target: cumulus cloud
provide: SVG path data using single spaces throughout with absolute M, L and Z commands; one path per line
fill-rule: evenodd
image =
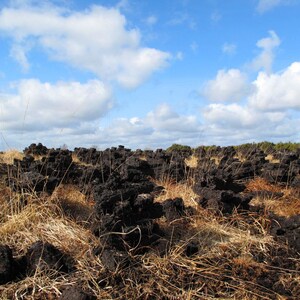
M 274 52 L 275 48 L 279 46 L 281 42 L 279 37 L 278 36 L 273 30 L 269 31 L 269 37 L 264 38 L 259 40 L 256 44 L 257 47 L 262 49 L 261 53 L 252 61 L 252 66 L 254 70 L 259 70 L 263 68 L 266 72 L 271 73 L 272 71 L 272 66 L 274 58 Z
M 259 113 L 252 108 L 247 106 L 243 106 L 236 104 L 231 104 L 227 105 L 221 104 L 210 104 L 204 111 L 204 118 L 210 123 L 229 129 L 237 128 L 239 130 L 247 128 L 255 128 L 263 123 L 270 122 L 278 122 L 282 121 L 285 116 L 285 113 L 271 113 L 267 114 Z
M 196 116 L 188 116 L 180 115 L 171 108 L 168 104 L 165 103 L 160 105 L 154 110 L 148 113 L 145 121 L 153 127 L 154 129 L 159 130 L 171 132 L 189 132 L 198 131 L 199 127 L 198 122 Z
M 126 87 L 132 88 L 138 86 L 154 72 L 165 66 L 171 54 L 155 49 L 141 46 L 141 35 L 138 29 L 129 29 L 125 18 L 117 8 L 108 8 L 101 6 L 93 6 L 87 10 L 79 12 L 73 11 L 66 11 L 53 6 L 47 7 L 25 5 L 17 7 L 3 8 L 0 13 L 0 31 L 13 39 L 12 49 L 18 49 L 14 52 L 16 58 L 23 66 L 27 67 L 26 51 L 22 50 L 29 40 L 38 47 L 44 49 L 51 59 L 64 62 L 78 68 L 90 71 L 105 80 L 114 80 Z
M 114 119 L 108 127 L 104 129 L 108 141 L 110 137 L 111 138 L 117 141 L 117 140 L 122 141 L 123 138 L 127 139 L 130 138 L 144 138 L 144 137 L 152 134 L 154 130 L 149 124 L 147 125 L 142 118 L 134 117 L 132 118 L 120 118 Z
M 201 140 L 197 139 L 202 133 L 202 127 L 198 120 L 196 115 L 181 115 L 176 112 L 167 104 L 161 104 L 153 110 L 148 113 L 144 118 L 137 117 L 127 118 L 121 118 L 115 119 L 105 128 L 101 128 L 97 133 L 97 142 L 103 146 L 110 145 L 124 144 L 127 146 L 134 148 L 164 148 L 169 146 L 174 143 L 191 144 L 195 144 Z
M 50 130 L 54 128 L 73 128 L 80 127 L 81 123 L 95 120 L 106 114 L 113 106 L 113 100 L 111 90 L 101 82 L 97 80 L 91 80 L 84 84 L 77 82 L 59 82 L 55 84 L 43 83 L 35 79 L 27 79 L 15 84 L 15 93 L 9 94 L 0 94 L 0 98 L 1 102 L 0 111 L 1 128 L 4 130 L 17 131 L 23 130 L 36 131 Z
M 216 102 L 225 101 L 230 101 L 232 102 L 241 100 L 244 97 L 249 93 L 250 86 L 247 80 L 247 76 L 238 69 L 231 69 L 227 71 L 225 70 L 219 70 L 215 79 L 209 81 L 205 83 L 202 91 L 204 96 L 211 101 L 218 101 Z
M 259 13 L 263 13 L 272 9 L 280 5 L 289 3 L 291 1 L 287 0 L 259 0 L 256 8 Z
M 276 73 L 272 73 L 272 65 L 274 57 L 274 49 L 280 45 L 280 40 L 274 31 L 270 31 L 268 37 L 261 39 L 257 42 L 257 46 L 263 50 L 253 61 L 252 64 L 256 70 L 260 70 L 255 79 L 251 83 L 247 81 L 247 76 L 238 69 L 224 70 L 219 70 L 215 78 L 205 83 L 203 90 L 203 95 L 209 100 L 213 102 L 202 108 L 203 128 L 203 136 L 212 143 L 221 144 L 236 144 L 264 140 L 280 141 L 285 140 L 298 140 L 300 137 L 298 130 L 300 123 L 300 62 L 295 62 L 285 69 Z M 237 103 L 225 103 L 232 101 L 244 100 Z
M 300 108 L 300 62 L 293 63 L 286 69 L 278 73 L 268 73 L 267 69 L 271 70 L 270 66 L 273 59 L 273 49 L 279 45 L 280 41 L 276 33 L 270 31 L 270 37 L 258 41 L 257 45 L 262 49 L 264 54 L 268 54 L 272 59 L 260 64 L 265 66 L 265 70 L 259 72 L 255 80 L 249 82 L 247 77 L 240 69 L 219 70 L 215 78 L 204 84 L 203 95 L 212 102 L 203 108 L 200 113 L 188 116 L 176 113 L 168 104 L 161 104 L 143 118 L 121 119 L 115 121 L 112 126 L 103 131 L 107 132 L 102 137 L 108 135 L 116 141 L 126 144 L 131 143 L 135 145 L 158 147 L 165 147 L 173 143 L 189 144 L 195 146 L 202 144 L 211 144 L 230 145 L 265 140 L 279 141 L 288 140 L 296 140 L 300 138 L 299 132 L 300 120 L 299 112 Z M 239 103 L 229 103 L 241 100 Z
M 167 104 L 161 104 L 143 117 L 120 118 L 101 120 L 102 116 L 108 111 L 112 104 L 109 91 L 103 90 L 99 82 L 90 82 L 83 86 L 77 86 L 78 83 L 72 83 L 66 87 L 66 83 L 51 85 L 32 80 L 31 82 L 23 82 L 17 85 L 18 95 L 1 95 L 0 99 L 3 104 L 0 108 L 0 119 L 1 129 L 4 134 L 5 141 L 0 138 L 0 143 L 7 143 L 11 147 L 23 148 L 32 142 L 41 142 L 52 147 L 58 147 L 66 143 L 71 148 L 81 146 L 90 147 L 94 145 L 104 148 L 122 144 L 133 149 L 140 148 L 165 148 L 174 143 L 197 145 L 201 143 L 202 127 L 196 115 L 182 115 L 176 112 Z M 94 90 L 94 100 L 87 103 L 86 94 L 90 88 Z M 80 116 L 75 116 L 83 107 L 87 107 L 85 112 Z M 34 93 L 31 87 L 37 85 L 34 90 L 41 90 Z M 68 95 L 71 89 L 73 91 L 72 96 Z M 99 92 L 95 91 L 98 85 Z M 102 107 L 99 103 L 102 98 Z M 47 89 L 48 93 L 41 91 Z M 78 103 L 73 103 L 75 98 Z M 79 110 L 75 109 L 77 104 Z M 29 97 L 31 101 L 26 101 Z
M 254 107 L 261 110 L 279 110 L 277 111 L 291 109 L 300 110 L 300 62 L 296 62 L 291 64 L 287 69 L 280 73 L 268 74 L 264 72 L 260 72 L 256 80 L 254 81 L 255 91 L 249 98 L 250 104 Z
M 296 117 L 284 112 L 266 112 L 258 111 L 254 108 L 248 105 L 228 104 L 230 105 L 218 104 L 211 104 L 203 110 L 204 124 L 204 136 L 212 143 L 224 145 L 233 145 L 248 142 L 267 140 L 278 141 L 294 139 L 299 135 L 296 125 L 300 123 L 300 118 Z

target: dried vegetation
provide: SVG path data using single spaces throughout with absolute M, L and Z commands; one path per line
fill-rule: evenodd
M 72 256 L 75 261 L 76 271 L 66 274 L 57 274 L 55 270 L 37 270 L 33 276 L 28 276 L 20 281 L 8 283 L 0 286 L 1 299 L 59 299 L 63 287 L 81 284 L 82 289 L 98 299 L 280 299 L 300 299 L 300 263 L 298 254 L 274 239 L 269 230 L 271 221 L 268 213 L 273 212 L 277 215 L 288 217 L 300 214 L 300 206 L 299 193 L 294 189 L 270 183 L 260 177 L 249 181 L 247 185 L 247 191 L 268 191 L 276 193 L 280 192 L 284 195 L 279 198 L 257 196 L 250 204 L 260 208 L 261 212 L 235 212 L 229 216 L 217 215 L 198 206 L 196 196 L 191 187 L 191 178 L 185 182 L 177 183 L 169 178 L 162 180 L 156 180 L 155 184 L 165 187 L 165 193 L 156 196 L 155 201 L 160 202 L 170 198 L 182 197 L 186 206 L 192 206 L 195 210 L 193 216 L 188 215 L 169 223 L 161 219 L 160 225 L 167 230 L 169 237 L 169 251 L 162 256 L 154 252 L 132 255 L 133 267 L 118 268 L 113 272 L 107 272 L 94 250 L 101 242 L 90 230 L 94 202 L 89 195 L 84 195 L 76 186 L 60 184 L 51 195 L 20 194 L 1 184 L 0 189 L 0 229 L 1 243 L 12 247 L 15 258 L 23 255 L 33 242 L 40 240 L 50 243 L 62 251 Z M 22 158 L 22 154 L 11 151 L 0 155 L 2 163 L 12 163 L 14 158 Z M 198 161 L 193 157 L 186 160 L 190 167 L 197 165 Z M 74 155 L 73 163 L 81 163 Z M 193 252 L 196 244 L 199 250 Z

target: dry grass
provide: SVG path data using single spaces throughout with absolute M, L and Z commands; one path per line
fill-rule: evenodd
M 12 165 L 14 163 L 14 159 L 22 160 L 24 156 L 25 155 L 21 152 L 17 150 L 13 149 L 6 151 L 0 154 L 0 163 L 4 163 Z
M 210 160 L 214 162 L 217 166 L 220 164 L 222 157 L 214 156 L 210 156 Z
M 243 154 L 238 152 L 233 158 L 235 158 L 239 160 L 240 162 L 244 162 L 247 161 L 247 157 Z
M 276 293 L 261 286 L 254 281 L 258 278 L 268 274 L 268 266 L 255 260 L 254 256 L 257 254 L 268 256 L 269 248 L 274 245 L 273 239 L 264 232 L 261 236 L 255 236 L 250 234 L 248 229 L 242 230 L 233 226 L 229 223 L 223 223 L 213 217 L 199 215 L 191 220 L 191 225 L 194 226 L 194 235 L 188 236 L 191 232 L 190 228 L 186 228 L 186 235 L 182 237 L 182 241 L 172 247 L 168 254 L 163 257 L 158 257 L 152 254 L 146 254 L 142 264 L 146 272 L 150 274 L 151 281 L 144 286 L 144 292 L 151 296 L 155 294 L 164 296 L 168 299 L 268 299 L 276 299 Z M 191 241 L 198 242 L 200 250 L 197 254 L 188 258 L 185 254 L 186 247 Z M 283 272 L 283 278 L 287 279 L 288 272 Z M 261 227 L 262 224 L 253 226 Z
M 266 249 L 266 245 L 271 245 L 273 242 L 273 238 L 269 235 L 267 231 L 269 224 L 266 218 L 262 217 L 259 218 L 255 215 L 248 215 L 246 221 L 243 216 L 238 213 L 233 213 L 231 217 L 227 219 L 223 217 L 218 217 L 204 211 L 207 213 L 205 214 L 202 213 L 190 219 L 190 223 L 196 230 L 197 233 L 201 233 L 201 240 L 207 240 L 206 244 L 210 244 L 209 240 L 216 241 L 226 248 L 231 248 L 235 245 L 239 245 L 238 248 L 246 252 L 250 245 L 256 245 L 258 249 Z M 253 234 L 254 230 L 256 234 Z
M 58 299 L 64 286 L 79 284 L 84 290 L 88 291 L 99 299 L 247 299 L 286 299 L 260 282 L 261 277 L 270 280 L 276 276 L 280 276 L 280 283 L 285 289 L 294 290 L 300 286 L 300 270 L 276 267 L 267 262 L 271 260 L 271 252 L 279 246 L 268 233 L 269 221 L 267 215 L 243 214 L 235 212 L 229 217 L 219 216 L 199 208 L 195 200 L 198 196 L 193 192 L 190 183 L 177 183 L 169 179 L 154 182 L 164 187 L 166 192 L 156 197 L 155 201 L 163 201 L 170 198 L 181 197 L 186 205 L 197 208 L 195 215 L 183 218 L 169 224 L 160 221 L 170 243 L 170 250 L 163 256 L 151 252 L 141 255 L 131 255 L 132 264 L 126 268 L 120 268 L 114 272 L 106 272 L 98 256 L 93 255 L 93 249 L 101 245 L 98 238 L 94 236 L 87 226 L 93 211 L 93 202 L 74 185 L 60 185 L 51 196 L 22 195 L 18 194 L 3 186 L 0 198 L 0 229 L 1 243 L 9 245 L 14 250 L 14 256 L 22 256 L 33 242 L 40 240 L 50 243 L 74 258 L 76 265 L 76 272 L 63 275 L 51 270 L 38 270 L 35 274 L 20 281 L 0 286 L 1 299 L 33 299 Z M 275 209 L 289 207 L 299 213 L 299 199 L 294 198 L 292 189 L 284 189 L 285 194 L 276 207 L 274 202 L 270 208 Z M 275 192 L 282 191 L 282 187 L 269 184 L 260 178 L 249 182 L 247 187 L 249 191 L 265 190 Z M 186 249 L 191 242 L 196 243 L 199 251 L 189 258 L 186 254 Z M 27 205 L 21 205 L 23 197 L 26 196 Z M 286 204 L 289 198 L 294 204 Z
M 27 248 L 35 241 L 40 240 L 47 241 L 74 258 L 76 262 L 77 271 L 72 274 L 62 275 L 54 272 L 37 270 L 36 274 L 16 283 L 11 283 L 0 287 L 1 299 L 57 299 L 63 286 L 79 283 L 84 289 L 97 296 L 97 299 L 236 299 L 282 299 L 274 292 L 257 284 L 255 280 L 261 276 L 269 276 L 270 268 L 266 263 L 256 261 L 255 255 L 263 255 L 268 258 L 270 248 L 275 246 L 274 240 L 268 235 L 263 223 L 258 221 L 249 226 L 237 213 L 229 220 L 208 213 L 201 213 L 177 223 L 172 224 L 174 230 L 182 224 L 181 236 L 172 245 L 169 252 L 165 256 L 161 257 L 154 253 L 147 253 L 141 256 L 133 256 L 132 260 L 137 262 L 136 267 L 125 268 L 109 274 L 105 272 L 101 262 L 92 252 L 93 247 L 99 245 L 99 241 L 90 231 L 74 221 L 66 217 L 57 199 L 63 197 L 73 199 L 78 197 L 83 204 L 85 200 L 72 186 L 58 188 L 52 198 L 39 199 L 39 203 L 33 201 L 20 212 L 10 216 L 8 220 L 0 227 L 2 242 L 12 247 L 16 255 L 24 254 Z M 280 270 L 282 283 L 287 286 L 299 281 L 299 273 L 290 273 L 286 270 Z M 199 245 L 199 252 L 190 258 L 185 255 L 186 246 L 193 241 Z M 250 226 L 254 226 L 260 233 L 255 235 L 250 233 Z M 169 187 L 176 188 L 173 182 Z M 182 190 L 182 186 L 176 189 Z
M 271 211 L 277 215 L 280 216 L 289 217 L 293 216 L 298 215 L 300 214 L 300 199 L 298 198 L 286 198 L 284 197 L 280 199 L 273 199 L 256 197 L 256 198 L 251 201 L 251 204 L 256 206 L 260 206 L 264 207 L 266 211 Z
M 147 156 L 145 155 L 140 155 L 138 158 L 138 159 L 143 161 L 147 161 Z
M 276 299 L 276 293 L 256 283 L 256 279 L 262 276 L 269 276 L 269 269 L 265 262 L 257 262 L 255 255 L 263 255 L 268 257 L 270 248 L 275 245 L 274 241 L 265 231 L 261 230 L 262 224 L 254 223 L 253 227 L 258 227 L 261 231 L 261 235 L 254 235 L 250 234 L 249 228 L 241 229 L 237 226 L 233 226 L 231 222 L 208 214 L 192 216 L 182 233 L 181 238 L 173 242 L 168 253 L 163 258 L 153 253 L 147 253 L 137 259 L 142 262 L 137 270 L 130 267 L 120 272 L 125 286 L 116 292 L 115 299 L 272 299 Z M 199 252 L 189 258 L 185 253 L 186 247 L 191 242 L 196 242 L 199 247 Z M 288 271 L 282 271 L 282 278 L 287 281 Z M 177 226 L 183 225 L 177 222 L 172 224 L 175 232 Z M 110 285 L 106 288 L 110 293 L 114 287 Z M 296 280 L 297 274 L 291 279 Z M 236 220 L 242 222 L 241 218 Z
M 259 206 L 264 207 L 266 211 L 270 211 L 280 216 L 288 217 L 300 214 L 300 196 L 296 189 L 290 188 L 280 186 L 280 185 L 268 183 L 265 179 L 259 178 L 255 179 L 250 181 L 247 185 L 247 191 L 268 191 L 274 193 L 283 193 L 283 196 L 279 198 L 273 197 L 256 197 L 251 201 L 251 205 Z
M 268 234 L 269 221 L 266 216 L 248 215 L 246 220 L 242 215 L 235 213 L 228 219 L 212 214 L 205 210 L 198 209 L 196 215 L 182 221 L 178 220 L 169 225 L 173 236 L 173 244 L 168 254 L 162 258 L 156 256 L 152 254 L 147 255 L 143 265 L 151 275 L 151 283 L 144 288 L 151 297 L 154 292 L 169 299 L 271 299 L 285 299 L 275 292 L 256 283 L 260 277 L 269 276 L 272 270 L 266 263 L 257 261 L 256 256 L 263 256 L 268 257 L 271 248 L 276 247 L 273 237 Z M 187 185 L 177 184 L 171 181 L 159 182 L 166 188 L 166 193 L 158 197 L 157 201 L 161 201 L 181 194 L 186 204 L 193 196 Z M 191 242 L 199 244 L 199 252 L 190 258 L 185 255 L 185 248 Z M 287 282 L 289 271 L 285 269 L 282 273 L 282 277 Z M 293 280 L 297 280 L 297 276 L 293 276 Z M 179 281 L 181 285 L 175 284 Z
M 56 196 L 36 199 L 34 199 L 25 206 L 13 211 L 7 208 L 5 222 L 1 223 L 0 229 L 1 243 L 10 246 L 14 251 L 14 256 L 24 255 L 29 247 L 35 242 L 39 240 L 50 243 L 59 249 L 73 257 L 76 263 L 77 271 L 71 275 L 62 275 L 50 270 L 48 272 L 37 270 L 33 277 L 28 277 L 21 281 L 0 286 L 1 299 L 57 299 L 63 286 L 73 284 L 71 283 L 81 281 L 86 288 L 89 289 L 89 280 L 97 278 L 103 267 L 99 259 L 92 254 L 93 247 L 98 246 L 100 241 L 87 229 L 73 219 L 67 217 L 59 200 L 59 196 L 62 192 L 58 189 Z
M 270 184 L 267 180 L 259 177 L 256 178 L 252 180 L 247 183 L 247 190 L 251 192 L 260 191 L 267 191 L 276 193 L 277 192 L 282 192 L 283 189 L 282 186 L 274 184 Z
M 159 186 L 163 186 L 164 188 L 164 192 L 162 193 L 157 197 L 156 197 L 155 201 L 160 202 L 164 201 L 168 199 L 173 199 L 177 197 L 179 197 L 183 199 L 185 205 L 187 206 L 191 206 L 197 208 L 198 208 L 198 205 L 196 201 L 195 201 L 198 197 L 198 195 L 193 192 L 192 187 L 189 183 L 177 183 L 173 180 L 169 178 L 166 178 L 162 180 L 155 180 L 154 182 Z
M 192 168 L 196 168 L 198 165 L 198 157 L 194 155 L 191 155 L 191 156 L 185 159 L 185 163 L 188 167 Z
M 65 216 L 83 224 L 84 223 L 89 223 L 90 219 L 92 218 L 94 209 L 93 210 L 94 201 L 88 197 L 81 192 L 77 186 L 71 185 L 66 185 L 60 184 L 62 185 L 58 186 L 52 194 L 51 199 L 58 202 Z
M 45 224 L 51 218 L 55 218 L 59 217 L 61 213 L 59 207 L 56 203 L 48 201 L 43 201 L 43 198 L 38 201 L 33 202 L 26 206 L 20 207 L 19 211 L 15 211 L 11 213 L 7 210 L 7 220 L 1 224 L 0 230 L 0 234 L 2 238 L 2 243 L 7 244 L 17 250 L 17 253 L 24 252 L 27 248 L 30 245 L 39 238 L 39 234 L 38 234 L 36 229 L 39 224 Z
M 92 166 L 92 164 L 89 164 L 84 162 L 80 160 L 78 156 L 74 153 L 72 153 L 72 162 L 78 164 L 78 165 L 87 166 Z
M 265 158 L 269 163 L 280 163 L 280 160 L 279 159 L 275 159 L 273 155 L 272 154 L 268 154 Z

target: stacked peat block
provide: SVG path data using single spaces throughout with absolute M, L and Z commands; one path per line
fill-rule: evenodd
M 250 195 L 241 193 L 245 190 L 245 185 L 242 183 L 237 181 L 236 178 L 238 173 L 236 169 L 232 168 L 232 166 L 240 163 L 235 157 L 236 153 L 234 147 L 227 147 L 223 148 L 217 147 L 208 152 L 203 149 L 198 149 L 197 153 L 199 161 L 197 169 L 195 173 L 195 183 L 193 189 L 195 193 L 199 195 L 198 203 L 203 207 L 217 212 L 220 211 L 223 213 L 231 213 L 235 208 L 244 209 L 248 209 L 248 205 L 252 197 Z M 241 171 L 249 176 L 252 174 L 250 166 L 246 168 L 248 169 Z

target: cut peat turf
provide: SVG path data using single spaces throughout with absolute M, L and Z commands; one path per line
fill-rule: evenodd
M 101 151 L 94 149 L 77 148 L 73 151 L 62 149 L 48 149 L 41 144 L 32 144 L 21 153 L 12 151 L 0 157 L 0 299 L 208 299 L 300 299 L 300 152 L 279 152 L 271 154 L 277 159 L 270 159 L 269 154 L 257 148 L 237 150 L 232 147 L 198 148 L 194 152 L 177 150 L 133 151 L 122 146 Z

